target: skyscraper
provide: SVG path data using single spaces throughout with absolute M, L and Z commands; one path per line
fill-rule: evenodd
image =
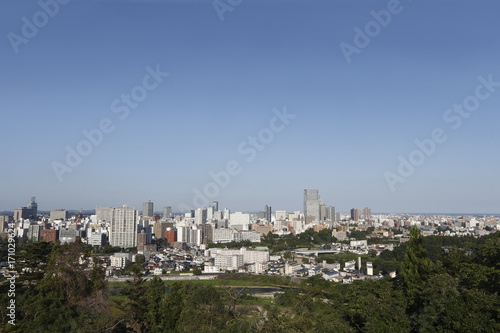
M 170 206 L 166 206 L 165 208 L 164 206 L 163 213 L 163 218 L 168 219 L 166 218 L 171 218 L 173 217 L 172 212 L 172 207 Z
M 219 210 L 218 208 L 219 204 L 218 206 L 218 201 L 212 201 L 213 212 L 215 212 Z
M 114 208 L 112 218 L 110 230 L 110 245 L 119 247 L 124 248 L 136 247 L 137 243 L 137 225 L 139 218 L 139 212 L 132 207 L 128 207 L 125 205 L 118 208 Z
M 361 211 L 362 210 L 358 209 L 353 208 L 352 210 L 351 208 L 351 219 L 354 221 L 358 221 L 360 219 L 361 215 Z
M 266 205 L 265 208 L 265 219 L 268 220 L 266 221 L 270 223 L 272 222 L 271 220 L 272 210 L 271 206 Z
M 38 206 L 36 202 L 36 197 L 34 196 L 31 197 L 31 202 L 29 204 L 27 208 L 31 210 L 31 215 L 33 219 L 37 219 L 37 216 Z
M 366 207 L 366 208 L 363 209 L 363 218 L 366 220 L 370 220 L 371 218 L 371 209 Z
M 195 212 L 195 224 L 199 225 L 204 224 L 207 222 L 207 208 L 197 208 Z
M 326 220 L 330 220 L 334 222 L 336 221 L 335 218 L 336 217 L 335 208 L 334 206 L 327 206 L 326 209 L 326 214 L 325 218 Z
M 312 190 L 304 189 L 304 215 L 306 220 L 306 224 L 313 222 L 314 220 L 321 221 L 320 203 L 320 199 L 318 190 Z
M 143 205 L 142 215 L 145 217 L 153 217 L 154 213 L 154 203 L 149 200 L 148 202 L 144 202 Z

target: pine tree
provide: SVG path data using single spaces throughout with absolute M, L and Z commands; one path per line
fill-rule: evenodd
M 422 242 L 422 236 L 417 226 L 413 226 L 410 230 L 410 239 L 401 268 L 401 274 L 403 285 L 403 290 L 406 297 L 409 311 L 415 310 L 415 306 L 418 306 L 418 299 L 424 284 L 431 272 L 433 265 L 427 254 Z

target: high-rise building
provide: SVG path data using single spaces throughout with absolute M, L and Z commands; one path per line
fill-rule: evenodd
M 230 210 L 226 208 L 224 210 L 223 218 L 229 220 L 230 218 Z
M 326 213 L 325 220 L 330 220 L 334 222 L 335 222 L 336 213 L 335 211 L 335 207 L 333 206 L 327 206 L 325 210 L 326 210 Z
M 96 210 L 96 218 L 97 222 L 111 222 L 112 218 L 113 208 L 109 207 L 97 207 Z
M 79 230 L 73 229 L 61 229 L 59 232 L 59 239 L 61 243 L 61 244 L 68 243 L 68 244 L 76 241 L 76 237 L 80 237 L 81 234 Z
M 59 220 L 65 220 L 67 219 L 69 215 L 67 211 L 63 209 L 58 209 L 50 212 L 50 221 Z
M 275 218 L 276 220 L 285 221 L 287 217 L 286 211 L 284 211 L 276 210 L 275 214 Z
M 370 220 L 371 218 L 371 209 L 366 207 L 363 210 L 363 218 L 366 220 Z
M 21 219 L 29 219 L 31 216 L 31 210 L 26 207 L 22 207 L 18 209 L 15 209 L 14 212 L 14 219 L 15 221 L 19 221 Z
M 0 215 L 0 231 L 3 232 L 8 230 L 8 223 L 12 221 L 12 217 L 9 215 Z
M 306 224 L 310 223 L 316 220 L 319 221 L 321 220 L 320 199 L 318 190 L 304 189 L 304 213 L 306 221 Z
M 221 221 L 222 219 L 222 212 L 220 211 L 215 211 L 213 214 L 213 220 L 216 221 Z
M 172 207 L 170 206 L 166 206 L 165 208 L 164 206 L 163 213 L 163 217 L 164 219 L 171 218 L 173 217 L 172 212 Z
M 204 224 L 207 222 L 207 208 L 197 208 L 195 212 L 195 224 L 199 225 Z
M 160 222 L 155 222 L 154 229 L 155 237 L 158 239 L 164 239 L 165 235 L 165 230 L 170 227 L 171 229 L 174 225 L 175 224 L 171 222 L 167 222 L 163 221 L 164 222 L 158 221 Z
M 112 219 L 110 230 L 110 245 L 119 247 L 124 248 L 136 247 L 137 243 L 137 226 L 139 219 L 139 212 L 132 207 L 128 207 L 126 205 L 114 209 Z
M 265 208 L 265 218 L 267 222 L 271 223 L 272 210 L 271 206 L 266 205 Z
M 143 207 L 142 216 L 147 217 L 153 217 L 154 213 L 154 203 L 150 200 L 148 202 L 144 202 L 143 205 Z
M 212 206 L 210 206 L 206 208 L 207 212 L 207 221 L 212 221 L 214 217 L 214 211 Z
M 230 214 L 230 227 L 239 230 L 249 230 L 250 219 L 250 215 L 249 214 L 245 214 L 241 212 L 237 212 Z
M 29 204 L 27 208 L 30 210 L 31 210 L 31 218 L 36 219 L 37 219 L 38 207 L 37 203 L 36 202 L 36 197 L 34 196 L 31 197 L 31 201 Z
M 352 210 L 351 208 L 351 220 L 356 221 L 358 221 L 360 219 L 361 215 L 361 211 L 362 210 L 358 209 L 353 208 Z
M 40 239 L 43 241 L 56 243 L 56 242 L 59 238 L 59 231 L 52 228 L 50 229 L 42 230 L 40 232 Z
M 173 243 L 177 241 L 177 229 L 173 228 L 167 228 L 165 232 L 165 239 L 166 239 L 168 243 Z
M 208 244 L 212 243 L 214 239 L 213 234 L 214 236 L 215 225 L 212 223 L 208 223 L 202 226 L 202 243 L 204 244 Z
M 42 229 L 42 226 L 37 224 L 30 224 L 28 228 L 28 239 L 34 241 L 34 242 L 38 242 L 40 239 L 40 233 Z
M 147 245 L 147 235 L 144 229 L 142 230 L 137 235 L 137 250 L 140 251 L 144 251 L 145 245 Z
M 212 201 L 212 205 L 211 205 L 213 208 L 213 212 L 217 212 L 219 210 L 219 206 L 218 201 Z

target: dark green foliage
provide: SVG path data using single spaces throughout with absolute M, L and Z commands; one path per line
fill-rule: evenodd
M 146 281 L 139 273 L 123 287 L 121 295 L 106 296 L 106 283 L 102 266 L 96 261 L 94 265 L 89 262 L 89 249 L 78 241 L 69 245 L 24 242 L 19 247 L 19 257 L 27 258 L 18 267 L 32 268 L 32 273 L 23 275 L 16 287 L 16 326 L 7 325 L 5 313 L 7 283 L 0 284 L 0 295 L 3 332 L 215 332 L 482 332 L 500 332 L 500 301 L 498 296 L 500 276 L 500 233 L 476 239 L 466 238 L 458 240 L 437 236 L 422 238 L 417 228 L 412 228 L 410 241 L 392 251 L 384 251 L 377 257 L 366 256 L 388 271 L 401 264 L 399 278 L 391 279 L 356 281 L 351 285 L 328 282 L 318 275 L 305 279 L 299 284 L 291 283 L 290 278 L 241 274 L 226 274 L 219 277 L 221 286 L 241 279 L 268 286 L 280 286 L 285 292 L 276 294 L 272 303 L 249 295 L 246 290 L 208 286 L 189 282 L 176 282 L 168 285 L 158 277 Z M 326 236 L 319 233 L 309 233 L 296 241 L 313 243 Z M 267 242 L 280 243 L 272 234 L 265 237 Z
M 422 286 L 427 280 L 433 268 L 432 261 L 428 258 L 427 253 L 422 243 L 422 237 L 418 228 L 415 226 L 410 229 L 410 239 L 405 256 L 405 258 L 401 266 L 401 275 L 403 287 L 403 290 L 407 299 L 409 307 L 413 307 L 418 300 L 419 295 L 422 291 Z

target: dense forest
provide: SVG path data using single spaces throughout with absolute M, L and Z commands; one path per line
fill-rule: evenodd
M 191 282 L 167 283 L 158 278 L 147 281 L 139 274 L 120 288 L 118 293 L 111 292 L 101 265 L 90 263 L 91 250 L 79 241 L 66 245 L 26 242 L 18 245 L 16 269 L 24 272 L 16 280 L 15 325 L 8 324 L 9 284 L 4 277 L 0 286 L 2 330 L 6 332 L 500 332 L 500 232 L 479 238 L 458 238 L 435 236 L 422 238 L 417 228 L 411 228 L 410 241 L 382 254 L 376 258 L 380 265 L 391 265 L 379 271 L 394 269 L 399 273 L 395 279 L 357 281 L 351 285 L 325 281 L 319 276 L 314 276 L 293 284 L 289 279 L 277 277 L 234 275 L 232 279 L 261 280 L 265 285 L 282 287 L 285 291 L 268 300 L 256 298 L 245 290 Z M 7 243 L 1 242 L 2 262 L 7 254 Z M 273 238 L 266 241 L 281 242 Z

